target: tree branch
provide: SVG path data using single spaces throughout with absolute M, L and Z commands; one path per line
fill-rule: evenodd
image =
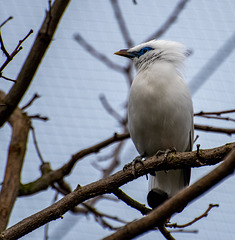
M 114 240 L 131 239 L 147 231 L 151 230 L 155 227 L 162 224 L 165 220 L 181 209 L 182 209 L 182 206 L 185 206 L 190 202 L 208 190 L 213 186 L 217 184 L 226 177 L 234 172 L 235 166 L 235 150 L 233 150 L 226 158 L 224 162 L 215 169 L 192 185 L 184 189 L 168 200 L 163 204 L 154 210 L 146 216 L 136 221 L 130 223 L 113 234 L 103 239 L 104 240 Z
M 130 197 L 120 189 L 115 189 L 113 192 L 113 194 L 117 196 L 118 198 L 124 202 L 129 206 L 135 209 L 136 209 L 142 213 L 142 215 L 144 215 L 148 214 L 151 210 L 151 209 L 146 207 L 145 205 L 138 202 Z
M 163 24 L 158 31 L 154 33 L 145 41 L 150 41 L 150 40 L 158 38 L 166 32 L 172 25 L 177 19 L 179 15 L 184 8 L 186 4 L 189 0 L 180 0 L 176 6 L 171 14 Z
M 96 58 L 104 64 L 110 68 L 116 71 L 121 72 L 125 72 L 125 68 L 117 64 L 112 62 L 110 59 L 100 52 L 99 52 L 90 44 L 78 33 L 77 32 L 74 36 L 74 39 L 88 52 L 94 57 Z
M 20 40 L 18 44 L 14 50 L 11 54 L 10 56 L 8 52 L 6 52 L 4 53 L 7 55 L 7 59 L 6 60 L 0 68 L 0 73 L 2 72 L 5 67 L 10 63 L 8 62 L 11 62 L 17 53 L 21 50 L 22 50 L 22 46 L 21 45 L 29 36 L 29 34 L 30 36 L 33 32 L 32 28 L 27 35 L 21 40 Z M 1 43 L 2 45 L 3 43 L 1 39 L 0 37 Z M 4 46 L 3 44 L 2 46 Z M 6 49 L 4 50 L 6 51 Z
M 21 237 L 43 225 L 51 221 L 59 218 L 68 211 L 79 204 L 91 198 L 107 193 L 111 193 L 116 189 L 130 181 L 134 180 L 131 167 L 124 172 L 120 171 L 113 175 L 87 185 L 83 187 L 79 186 L 71 193 L 49 207 L 23 220 L 1 233 L 0 239 L 15 239 Z M 173 197 L 164 204 L 145 217 L 148 221 L 139 228 L 140 232 L 150 229 L 158 224 L 160 218 L 161 222 L 188 203 L 224 178 L 227 175 L 232 173 L 235 166 L 235 151 L 229 155 L 227 160 L 205 177 L 196 183 L 182 191 Z M 168 161 L 164 161 L 164 156 L 157 157 L 155 156 L 148 158 L 144 161 L 144 166 L 140 165 L 136 166 L 136 177 L 144 175 L 155 170 L 164 170 L 181 168 L 186 166 L 199 167 L 203 164 L 213 164 L 222 160 L 227 153 L 235 149 L 235 143 L 231 143 L 219 148 L 181 153 L 173 153 L 169 154 Z M 125 233 L 127 227 L 130 232 L 134 229 L 128 225 L 120 231 Z M 139 224 L 141 220 L 134 222 Z M 127 238 L 115 238 L 118 239 L 129 239 Z M 116 233 L 120 237 L 120 232 Z M 152 217 L 155 220 L 151 221 Z M 153 223 L 150 225 L 149 221 Z
M 133 42 L 131 38 L 127 26 L 126 28 L 126 23 L 123 17 L 122 12 L 120 8 L 119 4 L 117 0 L 111 0 L 111 4 L 117 21 L 120 30 L 127 46 L 129 48 L 133 47 Z
M 205 212 L 199 216 L 195 218 L 191 221 L 185 224 L 180 225 L 176 223 L 172 223 L 166 224 L 167 227 L 174 228 L 184 228 L 189 226 L 193 224 L 198 221 L 204 217 L 207 217 L 210 210 L 215 207 L 219 207 L 219 204 L 209 204 L 209 206 Z
M 23 114 L 21 110 L 17 108 L 14 112 L 9 119 L 9 122 L 12 128 L 12 133 L 11 140 L 8 151 L 8 156 L 5 174 L 0 194 L 0 231 L 3 231 L 6 227 L 8 223 L 11 212 L 18 194 L 19 185 L 20 185 L 21 172 L 23 164 L 27 144 L 27 140 L 30 127 L 30 121 L 28 117 L 24 114 Z M 5 97 L 5 94 L 0 90 L 0 97 L 1 99 Z
M 90 154 L 99 152 L 101 149 L 115 142 L 123 140 L 129 137 L 129 134 L 119 134 L 115 133 L 113 137 L 109 138 L 104 141 L 97 144 L 88 148 L 84 149 L 77 153 L 73 155 L 71 159 L 59 169 L 52 171 L 43 175 L 39 178 L 33 182 L 27 184 L 23 184 L 20 186 L 18 195 L 21 196 L 34 194 L 35 193 L 46 189 L 52 184 L 56 182 L 57 182 L 70 173 L 77 161 Z
M 5 106 L 1 106 L 0 111 L 0 126 L 2 126 L 9 117 L 16 107 L 25 93 L 32 80 L 41 61 L 52 39 L 55 32 L 56 28 L 63 13 L 69 2 L 69 0 L 55 0 L 50 12 L 51 14 L 47 13 L 44 21 L 40 29 L 33 45 L 17 78 L 16 83 L 12 87 L 7 95 L 4 99 Z M 48 28 L 48 22 L 50 18 L 50 23 Z
M 214 132 L 221 133 L 225 133 L 229 135 L 233 134 L 235 133 L 235 129 L 222 128 L 209 126 L 194 124 L 194 128 L 197 130 L 205 131 Z

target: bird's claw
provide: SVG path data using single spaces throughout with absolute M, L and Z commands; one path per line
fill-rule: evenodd
M 144 158 L 140 156 L 137 156 L 132 162 L 127 164 L 123 167 L 123 171 L 125 172 L 129 167 L 131 167 L 133 176 L 136 177 L 136 164 L 139 163 L 143 166 L 144 166 L 143 160 Z
M 176 148 L 174 147 L 171 148 L 164 151 L 160 150 L 156 153 L 157 158 L 158 157 L 164 154 L 164 157 L 163 162 L 167 161 L 167 158 L 170 153 L 176 153 Z

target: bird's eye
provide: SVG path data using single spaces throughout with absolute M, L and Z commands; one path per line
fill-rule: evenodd
M 151 50 L 153 50 L 153 48 L 149 47 L 145 47 L 140 50 L 140 55 L 142 55 Z
M 146 53 L 148 51 L 145 47 L 143 50 L 143 53 Z

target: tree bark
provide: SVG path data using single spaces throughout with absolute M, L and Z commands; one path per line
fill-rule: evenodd
M 21 176 L 21 172 L 25 155 L 27 143 L 28 134 L 30 129 L 30 120 L 21 110 L 17 108 L 13 113 L 9 119 L 9 122 L 12 128 L 12 134 L 10 143 L 8 151 L 8 156 L 5 174 L 0 194 L 0 231 L 4 231 L 8 223 L 11 212 L 18 194 Z M 0 99 L 3 98 L 5 94 L 0 90 Z

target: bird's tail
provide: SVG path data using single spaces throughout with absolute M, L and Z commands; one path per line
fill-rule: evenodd
M 173 196 L 178 192 L 185 187 L 189 185 L 191 170 L 190 168 L 187 168 L 183 169 L 175 170 L 161 171 L 155 172 L 154 175 L 150 175 L 149 184 L 149 192 L 147 197 L 148 203 L 151 208 L 155 208 L 157 207 L 169 198 Z

